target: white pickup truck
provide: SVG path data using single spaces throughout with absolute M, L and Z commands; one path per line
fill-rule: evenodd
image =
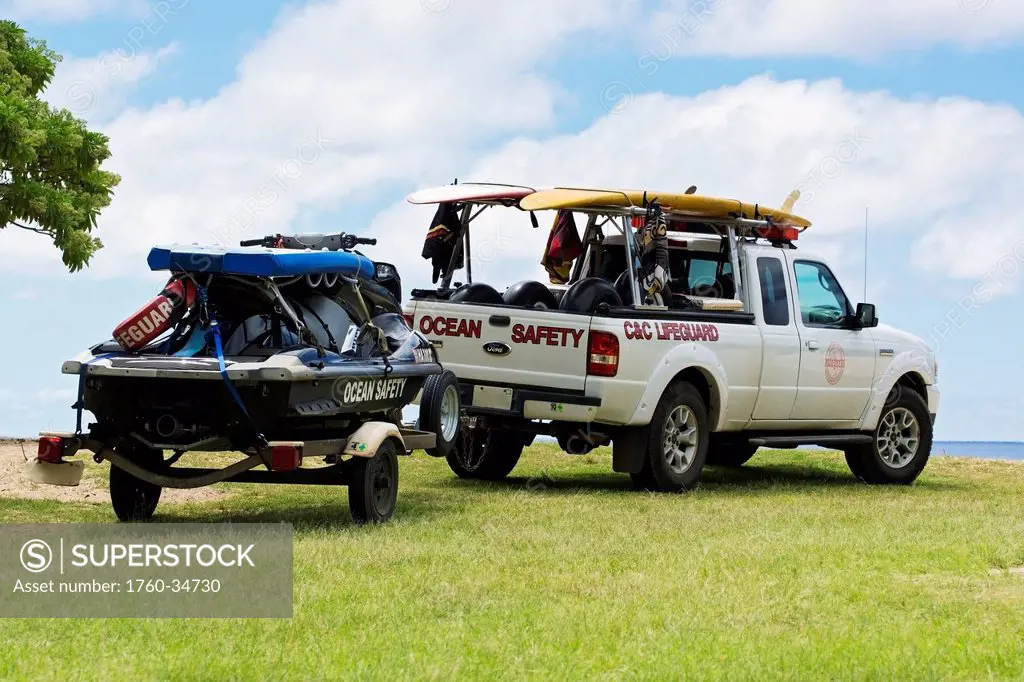
M 633 193 L 517 190 L 482 192 L 479 186 L 460 185 L 462 195 L 451 188 L 424 191 L 409 198 L 412 203 L 448 203 L 460 216 L 452 258 L 438 289 L 416 290 L 403 312 L 438 347 L 443 365 L 458 376 L 463 411 L 461 436 L 447 458 L 452 470 L 466 478 L 501 479 L 513 470 L 523 450 L 537 434 L 553 435 L 567 453 L 584 454 L 597 445 L 612 443 L 614 471 L 629 473 L 640 487 L 673 492 L 695 485 L 705 465 L 740 466 L 762 446 L 784 448 L 815 444 L 843 451 L 854 476 L 869 483 L 911 483 L 927 463 L 939 398 L 935 355 L 919 338 L 878 323 L 873 305 L 853 306 L 826 260 L 796 248 L 796 238 L 810 223 L 788 213 L 732 202 L 736 210 L 720 211 L 722 201 L 691 195 L 658 195 L 667 221 L 668 279 L 663 305 L 654 305 L 641 280 L 643 209 Z M 522 218 L 525 210 L 556 209 L 587 220 L 565 284 L 521 282 L 502 292 L 482 282 L 451 286 L 453 273 L 471 251 L 469 223 L 483 210 L 501 206 L 508 219 Z

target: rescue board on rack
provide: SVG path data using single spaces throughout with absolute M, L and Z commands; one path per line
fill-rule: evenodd
M 534 193 L 534 189 L 527 187 L 511 185 L 474 183 L 465 183 L 425 189 L 414 193 L 407 197 L 408 202 L 414 204 L 431 204 L 455 202 L 485 202 L 489 201 L 498 202 L 513 202 Z
M 562 189 L 538 191 L 523 198 L 520 203 L 521 209 L 533 211 L 566 209 L 625 208 L 632 206 L 642 207 L 645 194 L 648 200 L 657 200 L 662 207 L 671 213 L 701 218 L 726 220 L 730 218 L 769 219 L 779 224 L 803 228 L 812 226 L 809 220 L 785 211 L 736 200 L 681 193 L 669 193 L 639 190 Z
M 155 247 L 150 251 L 147 262 L 152 271 L 167 270 L 177 272 L 212 273 L 264 277 L 287 277 L 323 273 L 336 273 L 368 278 L 375 277 L 375 267 L 373 261 L 359 254 L 345 251 L 321 251 L 251 247 L 229 247 L 177 246 Z

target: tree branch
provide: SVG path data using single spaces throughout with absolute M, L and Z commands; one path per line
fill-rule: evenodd
M 36 228 L 11 221 L 10 224 L 16 227 L 32 232 L 46 236 L 53 236 L 51 233 L 40 228 Z

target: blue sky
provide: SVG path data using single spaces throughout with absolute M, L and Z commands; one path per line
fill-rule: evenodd
M 310 3 L 112 0 L 8 0 L 0 9 L 66 57 L 46 98 L 71 109 L 111 137 L 111 167 L 125 178 L 97 231 L 107 246 L 87 272 L 69 276 L 42 239 L 8 230 L 0 231 L 0 304 L 8 333 L 0 342 L 0 357 L 14 359 L 0 381 L 0 435 L 19 435 L 71 427 L 74 379 L 60 375 L 60 363 L 100 338 L 160 289 L 160 279 L 145 272 L 144 251 L 155 242 L 234 240 L 263 233 L 343 229 L 381 236 L 377 255 L 399 263 L 407 288 L 430 275 L 416 252 L 430 212 L 402 204 L 405 193 L 456 178 L 536 184 L 608 184 L 671 189 L 696 184 L 704 191 L 777 204 L 797 185 L 805 189 L 799 211 L 816 222 L 803 246 L 834 258 L 847 289 L 861 298 L 864 208 L 871 208 L 868 294 L 884 320 L 938 345 L 943 403 L 936 437 L 945 440 L 1024 440 L 1020 350 L 1024 245 L 1015 212 L 1024 183 L 1024 80 L 1024 5 L 1010 0 L 905 0 L 873 6 L 806 0 L 531 0 L 501 4 L 477 0 L 344 0 Z M 498 221 L 486 229 L 502 255 L 480 266 L 501 285 L 535 273 L 544 235 Z M 259 200 L 259 188 L 277 188 L 272 203 Z

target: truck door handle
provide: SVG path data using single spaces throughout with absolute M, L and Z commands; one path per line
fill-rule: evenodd
M 509 316 L 503 315 L 493 315 L 489 317 L 489 324 L 496 327 L 508 327 L 511 321 Z
M 805 342 L 806 348 L 810 350 L 819 350 L 820 346 L 817 340 L 809 340 Z

